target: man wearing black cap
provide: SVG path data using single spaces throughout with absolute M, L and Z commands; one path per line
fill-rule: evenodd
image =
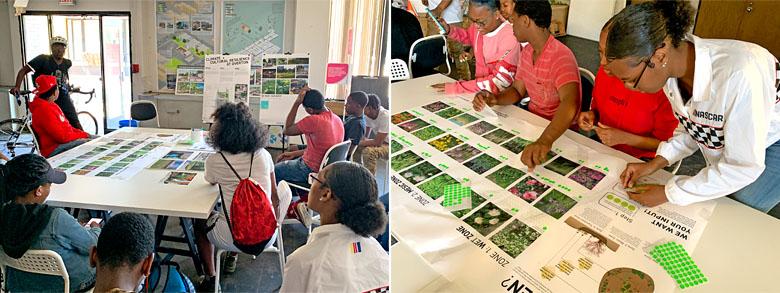
M 61 109 L 67 119 L 72 126 L 83 131 L 83 128 L 79 121 L 75 107 L 72 100 L 69 96 L 70 88 L 68 71 L 72 64 L 71 60 L 64 58 L 64 54 L 67 47 L 68 42 L 66 38 L 59 36 L 55 36 L 50 39 L 51 55 L 41 54 L 24 64 L 17 74 L 15 86 L 10 90 L 11 94 L 18 93 L 24 78 L 28 73 L 33 72 L 32 80 L 36 80 L 39 75 L 51 75 L 56 77 L 60 92 L 59 97 L 55 102 Z
M 311 173 L 319 172 L 320 165 L 328 149 L 334 145 L 344 141 L 344 127 L 340 118 L 325 107 L 325 101 L 323 95 L 318 91 L 305 87 L 299 94 L 286 119 L 284 132 L 286 136 L 304 135 L 307 143 L 307 149 L 283 153 L 279 157 L 274 171 L 277 183 L 283 180 L 290 182 L 307 182 L 307 176 Z M 295 123 L 297 113 L 299 106 L 303 106 L 308 116 Z
M 89 253 L 92 246 L 96 245 L 100 229 L 98 224 L 91 224 L 91 228 L 85 229 L 76 220 L 61 208 L 56 208 L 43 204 L 50 193 L 52 183 L 61 185 L 66 179 L 65 173 L 53 169 L 44 158 L 36 154 L 25 154 L 16 157 L 0 167 L 0 191 L 4 202 L 0 208 L 0 243 L 3 253 L 12 258 L 20 258 L 29 250 L 53 250 L 61 256 L 68 272 L 71 292 L 81 291 L 91 288 L 95 282 L 95 270 L 89 266 Z M 62 277 L 28 273 L 8 267 L 6 285 L 9 291 L 20 292 L 62 291 L 63 284 Z

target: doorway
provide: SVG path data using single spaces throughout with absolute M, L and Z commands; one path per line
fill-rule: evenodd
M 29 12 L 21 17 L 22 53 L 26 62 L 41 54 L 50 54 L 49 39 L 53 36 L 62 36 L 68 40 L 65 56 L 73 64 L 69 71 L 70 84 L 84 92 L 94 91 L 94 95 L 70 93 L 77 111 L 86 111 L 96 118 L 94 122 L 82 121 L 86 132 L 103 134 L 119 127 L 119 121 L 128 118 L 132 99 L 130 32 L 130 13 L 87 13 Z M 29 89 L 33 87 L 32 75 L 28 75 L 26 81 Z

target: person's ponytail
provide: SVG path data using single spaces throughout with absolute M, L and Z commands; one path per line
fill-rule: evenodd
M 671 38 L 674 47 L 678 47 L 681 41 L 685 39 L 685 36 L 691 28 L 693 24 L 693 9 L 688 0 L 657 0 L 654 4 L 654 6 L 665 19 L 666 34 Z
M 338 221 L 351 229 L 357 234 L 366 237 L 375 236 L 383 233 L 387 222 L 387 218 L 383 204 L 376 201 L 371 203 L 367 203 L 356 206 L 341 209 L 336 215 Z
M 367 168 L 353 162 L 337 162 L 328 166 L 325 175 L 326 183 L 340 203 L 336 216 L 338 222 L 347 226 L 355 233 L 365 237 L 378 235 L 382 233 L 388 221 L 384 205 L 378 201 L 376 179 Z
M 672 47 L 678 47 L 692 26 L 692 8 L 687 0 L 659 0 L 655 2 L 645 2 L 629 6 L 613 17 L 613 21 L 608 34 L 606 50 L 606 56 L 609 60 L 620 59 L 628 57 L 648 57 L 653 55 L 656 49 L 662 47 L 667 36 L 671 39 Z

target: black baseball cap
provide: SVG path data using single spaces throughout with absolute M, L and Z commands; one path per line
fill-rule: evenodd
M 24 178 L 17 178 L 21 180 L 35 181 L 35 184 L 43 184 L 47 183 L 62 184 L 66 181 L 67 177 L 64 172 L 54 169 L 44 157 L 36 154 L 23 154 L 15 157 L 6 163 L 6 168 L 5 172 L 16 175 L 16 171 L 27 170 L 23 176 L 19 176 Z
M 311 108 L 315 110 L 320 110 L 324 109 L 325 104 L 325 100 L 323 95 L 317 90 L 311 89 L 306 92 L 303 99 L 303 106 L 307 108 Z

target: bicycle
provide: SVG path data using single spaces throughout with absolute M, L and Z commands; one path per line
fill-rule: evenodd
M 30 104 L 29 97 L 30 91 L 20 91 L 14 95 L 18 106 L 22 106 L 22 100 L 21 96 L 24 96 L 25 115 L 21 118 L 13 118 L 0 121 L 0 141 L 4 141 L 7 148 L 12 158 L 16 156 L 16 148 L 30 148 L 30 153 L 34 153 L 39 150 L 38 145 L 37 138 L 31 126 L 32 120 L 29 104 Z
M 78 111 L 77 114 L 78 119 L 82 126 L 83 130 L 89 134 L 94 135 L 98 135 L 99 129 L 98 121 L 94 115 L 87 111 Z M 94 97 L 95 90 L 93 88 L 90 92 L 81 91 L 80 88 L 71 87 L 70 93 L 74 93 L 78 94 L 89 95 L 89 98 L 82 104 L 84 105 L 88 104 Z M 74 99 L 74 104 L 76 104 L 75 101 Z

